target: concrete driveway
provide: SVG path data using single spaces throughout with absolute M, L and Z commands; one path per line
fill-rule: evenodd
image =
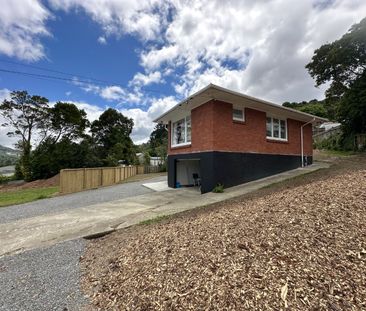
M 64 212 L 64 211 L 106 202 L 123 199 L 135 196 L 155 192 L 141 185 L 145 183 L 157 182 L 167 180 L 167 176 L 159 176 L 135 182 L 124 183 L 116 185 L 64 195 L 52 198 L 34 201 L 29 203 L 5 207 L 0 208 L 0 223 L 5 223 L 31 217 L 39 216 L 48 214 Z
M 224 193 L 218 194 L 212 193 L 200 194 L 196 189 L 182 189 L 159 192 L 151 192 L 136 196 L 131 196 L 123 199 L 105 202 L 88 206 L 70 209 L 57 213 L 52 213 L 40 216 L 25 218 L 6 223 L 0 225 L 0 256 L 20 252 L 26 250 L 55 244 L 59 242 L 84 237 L 101 234 L 118 229 L 124 228 L 148 219 L 163 215 L 168 215 L 236 197 L 259 189 L 273 183 L 281 181 L 329 166 L 328 164 L 320 163 L 309 167 L 297 169 L 227 189 Z

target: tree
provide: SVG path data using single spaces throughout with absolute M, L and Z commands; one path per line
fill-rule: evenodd
M 88 121 L 86 112 L 82 109 L 78 109 L 76 105 L 71 103 L 57 102 L 54 107 L 49 110 L 50 116 L 50 124 L 49 129 L 51 133 L 52 138 L 54 139 L 54 143 L 57 143 L 61 138 L 66 137 L 72 140 L 77 139 L 83 137 L 86 127 L 89 126 L 89 121 Z
M 161 152 L 160 147 L 161 146 L 167 147 L 168 136 L 168 132 L 164 124 L 157 124 L 152 132 L 151 131 L 149 142 L 148 141 L 149 147 L 149 152 L 151 156 L 161 156 L 157 153 Z
M 328 106 L 333 106 L 337 120 L 342 123 L 343 130 L 344 134 L 352 138 L 352 135 L 359 132 L 366 132 L 365 125 L 365 105 L 363 101 L 365 98 L 364 88 L 365 90 L 366 58 L 366 17 L 361 22 L 352 26 L 349 31 L 338 40 L 322 46 L 314 52 L 313 60 L 306 66 L 311 76 L 316 80 L 316 86 L 329 82 L 331 82 L 329 87 L 326 92 L 326 102 Z M 343 136 L 345 142 L 347 137 Z
M 355 82 L 350 89 L 346 91 L 340 102 L 338 113 L 338 117 L 342 124 L 346 135 L 354 133 L 366 133 L 366 70 L 362 77 Z
M 98 147 L 98 153 L 101 158 L 107 160 L 108 163 L 113 162 L 113 157 L 116 161 L 123 160 L 129 164 L 135 162 L 135 149 L 132 141 L 130 137 L 134 124 L 132 119 L 126 117 L 121 113 L 111 108 L 109 108 L 100 115 L 99 119 L 92 122 L 91 127 L 92 136 Z
M 19 137 L 18 147 L 21 151 L 21 156 L 19 166 L 25 180 L 30 180 L 31 176 L 30 167 L 30 159 L 32 144 L 32 140 L 34 137 L 36 130 L 44 131 L 48 112 L 48 100 L 47 98 L 35 95 L 30 95 L 25 91 L 15 91 L 10 93 L 10 100 L 5 99 L 0 106 L 0 112 L 6 122 L 1 126 L 10 126 L 14 128 L 14 131 L 7 133 L 8 136 L 12 136 Z
M 65 136 L 55 143 L 52 137 L 47 138 L 32 152 L 30 164 L 31 169 L 32 179 L 39 179 L 48 178 L 58 174 L 61 169 L 70 168 L 93 167 L 102 165 L 102 163 L 94 154 L 93 147 L 90 143 L 90 139 L 86 138 L 80 142 L 75 142 L 66 136 Z
M 366 17 L 361 22 L 352 26 L 349 31 L 338 40 L 328 44 L 323 45 L 319 49 L 315 50 L 312 60 L 306 67 L 311 75 L 316 81 L 316 86 L 319 86 L 330 81 L 331 81 L 330 87 L 326 90 L 326 97 L 335 97 L 339 98 L 349 89 L 350 89 L 353 83 L 362 76 L 366 68 Z
M 283 103 L 283 106 L 286 107 L 294 109 L 307 113 L 321 117 L 328 118 L 332 119 L 329 114 L 327 108 L 327 107 L 324 102 L 326 101 L 319 101 L 315 99 L 313 99 L 308 102 L 304 101 L 300 102 L 287 102 Z

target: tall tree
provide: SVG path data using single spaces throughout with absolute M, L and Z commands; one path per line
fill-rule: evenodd
M 352 85 L 355 81 L 361 77 L 366 68 L 366 17 L 360 23 L 353 25 L 348 32 L 339 39 L 331 43 L 322 45 L 319 49 L 315 50 L 312 60 L 306 67 L 318 86 L 331 81 L 330 87 L 327 89 L 326 93 L 327 97 L 332 97 L 334 96 L 340 98 Z
M 7 133 L 8 136 L 19 137 L 18 147 L 21 151 L 20 168 L 25 179 L 29 181 L 31 177 L 30 166 L 30 158 L 32 146 L 32 140 L 37 130 L 44 131 L 48 112 L 48 100 L 47 98 L 35 95 L 30 95 L 25 91 L 15 91 L 10 93 L 10 100 L 5 99 L 0 105 L 0 112 L 6 122 L 1 125 L 4 126 L 10 126 L 15 130 Z
M 358 133 L 366 133 L 366 70 L 361 78 L 354 82 L 353 86 L 345 93 L 340 102 L 338 113 L 339 120 L 341 121 L 345 132 L 345 134 Z
M 306 67 L 311 75 L 315 80 L 317 86 L 330 82 L 330 85 L 326 92 L 327 105 L 333 105 L 337 118 L 342 124 L 344 133 L 349 134 L 366 131 L 364 123 L 365 113 L 365 107 L 362 101 L 365 97 L 364 90 L 365 85 L 366 63 L 366 17 L 361 22 L 352 26 L 349 31 L 338 40 L 322 46 L 314 52 L 312 60 Z
M 107 165 L 113 165 L 116 161 L 123 160 L 127 163 L 133 163 L 135 158 L 135 149 L 132 141 L 130 137 L 134 124 L 132 119 L 126 117 L 115 109 L 109 108 L 100 115 L 99 119 L 92 122 L 91 127 L 92 136 L 94 140 L 99 147 L 99 153 L 101 158 L 105 159 Z
M 51 133 L 50 134 L 56 144 L 62 137 L 67 137 L 72 140 L 74 139 L 81 138 L 84 134 L 86 127 L 89 126 L 89 121 L 88 121 L 86 112 L 82 109 L 78 109 L 76 105 L 71 103 L 57 102 L 54 107 L 50 108 L 50 124 L 49 129 Z
M 148 141 L 149 147 L 149 154 L 152 156 L 163 156 L 164 158 L 164 154 L 160 154 L 167 149 L 168 136 L 168 132 L 164 124 L 157 124 L 152 132 L 151 131 L 149 142 Z M 165 154 L 166 156 L 166 151 Z

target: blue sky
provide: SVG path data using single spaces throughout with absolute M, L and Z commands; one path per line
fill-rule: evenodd
M 145 142 L 154 126 L 152 120 L 185 97 L 210 83 L 214 83 L 231 89 L 278 103 L 323 97 L 324 88 L 317 89 L 304 67 L 310 60 L 314 50 L 323 44 L 335 40 L 348 30 L 350 26 L 366 16 L 366 2 L 359 0 L 273 0 L 259 1 L 239 0 L 228 2 L 217 0 L 208 1 L 172 0 L 97 0 L 91 1 L 69 0 L 24 0 L 14 1 L 0 0 L 0 99 L 7 98 L 11 90 L 26 90 L 32 94 L 43 95 L 51 101 L 71 101 L 86 111 L 91 120 L 96 119 L 106 107 L 114 107 L 133 119 L 135 123 L 132 138 L 137 143 Z M 17 71 L 43 75 L 49 75 L 73 80 L 68 81 L 40 78 L 5 72 L 1 70 Z M 10 146 L 15 142 L 6 136 L 7 128 L 0 128 L 0 144 Z M 40 70 L 34 67 L 39 67 L 53 71 Z

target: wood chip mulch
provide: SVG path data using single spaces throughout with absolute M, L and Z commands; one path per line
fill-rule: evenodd
M 90 242 L 85 257 L 81 259 L 83 270 L 82 287 L 90 297 L 95 308 L 103 310 L 333 310 L 366 310 L 366 169 L 342 174 L 293 188 L 244 201 L 226 203 L 221 207 L 191 216 L 174 218 L 164 222 L 132 228 Z

